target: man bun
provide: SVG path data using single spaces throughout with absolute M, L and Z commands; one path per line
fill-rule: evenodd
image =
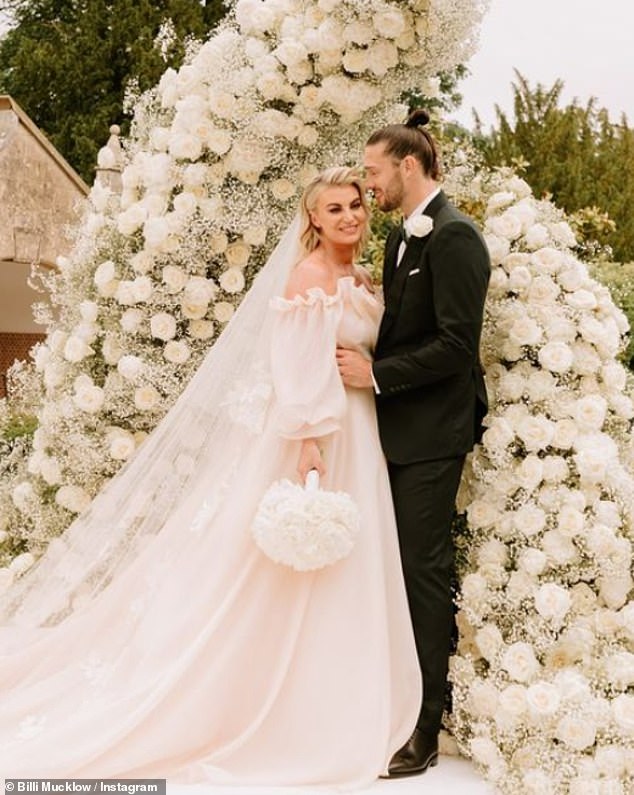
M 424 127 L 429 123 L 430 117 L 427 111 L 421 108 L 422 109 L 416 109 L 411 112 L 405 124 L 406 127 L 411 128 Z

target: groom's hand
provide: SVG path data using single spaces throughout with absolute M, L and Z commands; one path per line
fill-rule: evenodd
M 358 352 L 343 348 L 337 348 L 336 354 L 337 364 L 344 385 L 359 388 L 373 387 L 371 362 Z

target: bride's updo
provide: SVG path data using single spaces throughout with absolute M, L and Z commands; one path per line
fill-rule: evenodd
M 368 219 L 364 232 L 354 253 L 356 258 L 362 252 L 367 239 L 370 213 L 361 176 L 354 168 L 338 166 L 325 169 L 312 180 L 305 189 L 300 202 L 301 225 L 300 232 L 300 241 L 303 255 L 307 255 L 315 249 L 319 243 L 319 233 L 312 223 L 310 213 L 316 208 L 318 199 L 324 189 L 335 186 L 341 186 L 350 185 L 356 188 Z

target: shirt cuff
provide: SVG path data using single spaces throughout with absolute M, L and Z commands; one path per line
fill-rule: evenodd
M 371 376 L 374 389 L 374 390 L 377 395 L 381 393 L 380 389 L 376 381 L 373 370 L 371 367 Z

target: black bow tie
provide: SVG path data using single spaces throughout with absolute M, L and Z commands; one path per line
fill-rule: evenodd
M 399 237 L 400 242 L 407 244 L 410 236 L 407 231 L 405 227 L 404 220 L 402 217 L 400 223 L 398 227 Z

